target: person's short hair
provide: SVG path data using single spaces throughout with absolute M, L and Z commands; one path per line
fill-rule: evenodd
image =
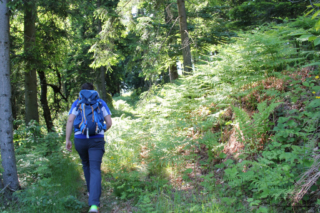
M 84 83 L 81 87 L 81 90 L 94 90 L 94 88 L 93 84 L 86 82 L 88 83 Z

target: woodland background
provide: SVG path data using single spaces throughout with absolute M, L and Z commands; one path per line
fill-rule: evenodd
M 79 158 L 74 149 L 71 155 L 64 150 L 65 126 L 71 103 L 77 98 L 81 85 L 86 82 L 92 82 L 111 109 L 114 125 L 106 135 L 107 144 L 103 162 L 103 185 L 101 212 L 320 212 L 319 168 L 320 164 L 319 142 L 320 94 L 319 46 L 320 42 L 320 2 L 309 0 L 292 1 L 288 0 L 201 0 L 101 0 L 89 1 L 67 0 L 3 0 L 0 4 L 0 60 L 1 88 L 0 101 L 1 159 L 0 191 L 2 212 L 87 212 L 85 188 Z

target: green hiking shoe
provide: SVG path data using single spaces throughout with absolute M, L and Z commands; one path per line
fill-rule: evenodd
M 89 213 L 99 213 L 98 206 L 94 205 L 92 205 L 89 210 Z

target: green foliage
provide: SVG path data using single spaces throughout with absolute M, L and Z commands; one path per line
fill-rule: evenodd
M 112 184 L 114 186 L 114 190 L 113 191 L 116 196 L 121 197 L 121 199 L 129 199 L 136 196 L 140 194 L 144 187 L 141 181 L 139 181 L 139 174 L 136 173 L 138 172 L 133 172 L 127 173 L 127 171 L 123 171 L 122 173 L 116 173 L 115 180 Z M 138 192 L 136 191 L 140 191 L 140 193 Z
M 234 40 L 238 42 L 226 46 L 216 47 L 216 49 L 219 53 L 213 59 L 218 70 L 223 70 L 223 74 L 228 76 L 230 83 L 239 84 L 235 79 L 243 78 L 243 73 L 247 73 L 246 78 L 251 78 L 261 76 L 257 73 L 262 72 L 267 74 L 284 69 L 289 65 L 299 60 L 297 51 L 295 49 L 293 45 L 284 45 L 289 42 L 281 33 L 288 33 L 287 30 L 269 30 L 271 26 L 254 29 L 252 33 L 247 33 Z
M 236 2 L 234 7 L 230 10 L 229 15 L 235 27 L 246 27 L 254 25 L 259 25 L 273 21 L 277 22 L 281 22 L 281 18 L 295 18 L 299 15 L 302 15 L 305 9 L 308 4 L 306 1 L 302 1 L 293 3 L 288 1 L 287 2 L 275 0 L 277 1 L 238 1 Z
M 14 211 L 25 212 L 43 211 L 44 209 L 48 212 L 66 211 L 69 212 L 80 212 L 78 211 L 87 205 L 77 199 L 78 191 L 81 185 L 79 181 L 80 169 L 72 160 L 72 156 L 68 155 L 63 151 L 64 147 L 64 138 L 54 132 L 46 133 L 45 128 L 36 124 L 35 122 L 30 122 L 29 126 L 21 125 L 14 133 L 14 141 L 16 152 L 17 165 L 19 173 L 19 179 L 22 190 L 14 192 L 14 195 L 17 199 L 17 204 L 13 208 Z
M 89 51 L 94 53 L 94 60 L 90 66 L 94 68 L 98 68 L 102 66 L 106 66 L 107 70 L 112 70 L 112 66 L 117 65 L 122 55 L 120 51 L 116 45 L 122 37 L 125 37 L 123 23 L 122 25 L 120 18 L 113 12 L 115 11 L 111 11 L 110 12 L 111 8 L 97 8 L 95 16 L 103 21 L 102 32 L 99 39 L 91 47 Z M 116 4 L 117 6 L 116 2 L 112 2 Z
M 228 185 L 233 189 L 229 191 L 236 191 L 240 190 L 251 197 L 247 201 L 253 206 L 260 205 L 264 202 L 272 204 L 277 204 L 285 202 L 290 202 L 288 198 L 294 187 L 294 183 L 299 179 L 299 176 L 311 166 L 313 162 L 313 149 L 316 145 L 315 134 L 319 117 L 317 112 L 318 104 L 318 100 L 311 92 L 314 88 L 313 84 L 317 81 L 312 77 L 307 79 L 302 83 L 305 87 L 298 91 L 293 90 L 286 94 L 283 94 L 287 97 L 290 96 L 297 103 L 303 101 L 304 105 L 304 111 L 300 113 L 297 109 L 285 110 L 284 107 L 288 107 L 288 103 L 282 103 L 275 111 L 274 116 L 281 116 L 277 119 L 277 123 L 272 132 L 274 134 L 271 138 L 271 143 L 267 144 L 265 148 L 260 151 L 260 157 L 253 160 L 241 160 L 241 162 L 226 169 L 224 178 L 228 181 Z M 246 113 L 235 108 L 234 111 L 242 121 L 239 126 L 243 137 L 246 138 L 246 131 L 253 122 L 244 122 L 250 120 Z M 270 131 L 270 129 L 265 129 L 263 123 L 257 127 L 254 127 L 255 132 L 259 133 L 259 130 L 263 132 Z M 294 88 L 301 88 L 301 81 L 295 81 Z M 260 115 L 258 113 L 253 116 L 253 119 L 259 120 Z M 269 117 L 266 115 L 270 113 L 266 110 L 265 118 Z M 260 106 L 259 113 L 264 108 Z M 247 143 L 247 139 L 242 141 Z
M 245 144 L 246 149 L 250 153 L 257 153 L 259 149 L 262 149 L 263 143 L 266 139 L 266 134 L 270 129 L 270 123 L 268 119 L 270 115 L 276 107 L 280 105 L 280 102 L 275 103 L 271 102 L 268 107 L 267 101 L 260 103 L 257 108 L 259 112 L 253 115 L 253 122 L 247 113 L 243 110 L 237 107 L 233 107 L 236 117 L 236 121 L 239 123 L 239 127 L 237 130 L 237 138 L 241 143 Z
M 213 133 L 210 131 L 209 131 L 204 134 L 204 136 L 199 141 L 200 144 L 204 144 L 207 148 L 208 150 L 208 157 L 209 157 L 207 161 L 209 162 L 213 160 L 215 157 L 220 156 L 221 153 L 224 147 L 223 144 L 220 144 L 219 141 L 221 134 L 222 133 Z

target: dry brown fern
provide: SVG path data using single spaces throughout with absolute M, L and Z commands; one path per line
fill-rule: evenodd
M 303 174 L 299 181 L 295 184 L 295 188 L 292 194 L 292 198 L 291 196 L 292 202 L 292 206 L 295 206 L 304 196 L 308 191 L 312 185 L 314 185 L 320 176 L 320 170 L 319 172 L 320 164 L 320 160 L 319 162 L 320 156 L 320 154 L 317 154 L 314 158 L 314 163 L 312 167 Z

